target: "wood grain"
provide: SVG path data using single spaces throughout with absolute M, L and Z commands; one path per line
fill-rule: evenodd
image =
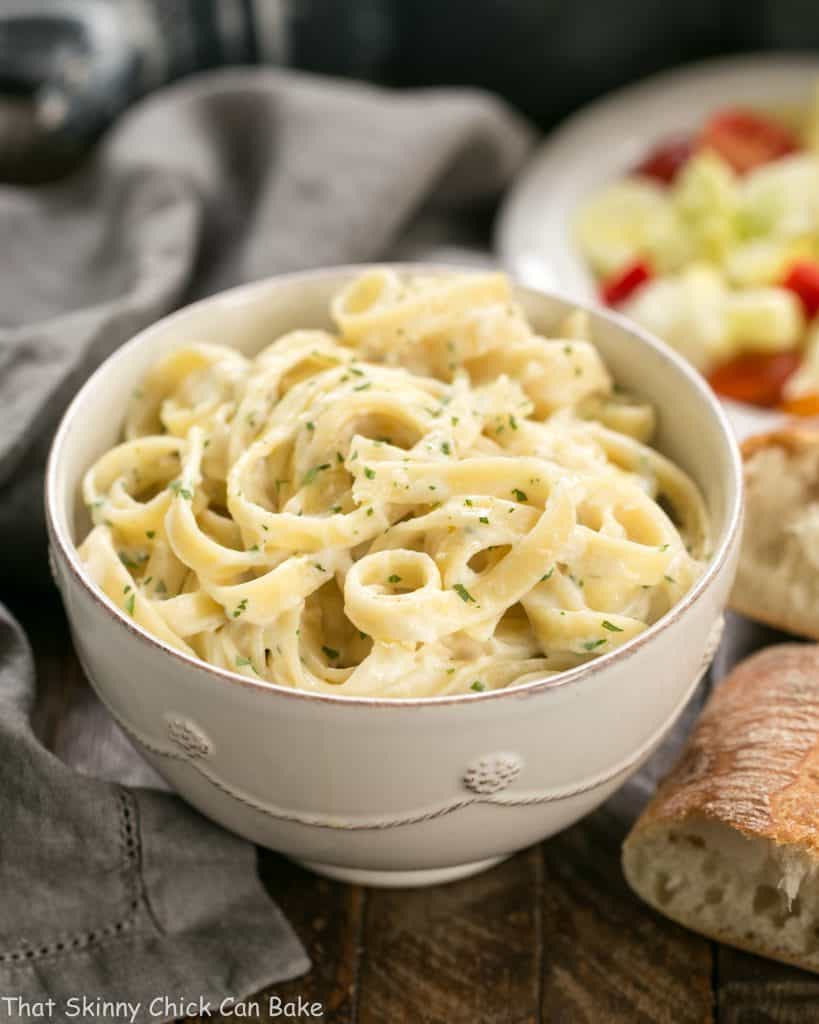
M 518 1024 L 537 1021 L 539 1002 L 539 905 L 536 898 L 541 866 L 537 848 L 523 852 L 482 875 L 433 889 L 375 890 L 368 895 L 359 1001 L 359 1024 Z
M 819 1021 L 819 978 L 806 972 L 715 943 L 716 964 L 715 969 L 718 1024 L 803 1024 Z
M 658 1022 L 665 1024 L 701 1023 L 715 1020 L 711 984 L 712 957 L 710 943 L 651 912 L 628 889 L 619 870 L 619 848 L 627 826 L 614 809 L 616 804 L 600 809 L 578 825 L 544 843 L 543 929 L 544 936 L 542 1021 L 578 1024 Z

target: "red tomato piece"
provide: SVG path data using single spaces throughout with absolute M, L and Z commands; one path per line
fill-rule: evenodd
M 706 124 L 698 142 L 699 148 L 709 148 L 715 151 L 740 174 L 794 152 L 800 148 L 797 138 L 785 127 L 772 119 L 753 111 L 738 109 L 727 109 L 713 115 Z
M 801 354 L 797 351 L 769 354 L 751 354 L 741 355 L 717 367 L 709 376 L 709 382 L 717 394 L 740 401 L 763 406 L 775 406 L 781 404 L 783 388 L 788 378 L 795 372 L 801 361 Z
M 635 167 L 635 173 L 652 178 L 666 185 L 671 184 L 680 170 L 692 154 L 694 147 L 691 138 L 678 138 L 660 144 L 650 151 L 643 161 Z
M 805 417 L 814 417 L 819 416 L 819 395 L 815 394 L 807 394 L 797 398 L 784 401 L 782 404 L 782 410 L 790 414 Z
M 622 302 L 653 277 L 653 271 L 647 260 L 637 259 L 627 265 L 601 283 L 600 294 L 606 304 L 614 306 Z
M 789 269 L 782 282 L 783 286 L 794 292 L 799 298 L 803 306 L 806 316 L 810 319 L 819 311 L 819 263 L 807 260 L 794 263 Z

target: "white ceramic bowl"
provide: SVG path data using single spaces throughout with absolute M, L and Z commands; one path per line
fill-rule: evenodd
M 80 480 L 91 463 L 118 439 L 125 407 L 135 383 L 160 354 L 195 339 L 230 345 L 250 355 L 289 328 L 328 325 L 328 298 L 360 268 L 350 267 L 290 275 L 244 286 L 195 304 L 141 332 L 102 365 L 73 400 L 55 438 L 47 471 L 47 511 L 53 570 L 66 607 L 79 657 L 96 691 L 143 754 L 183 797 L 211 818 L 258 843 L 277 849 L 328 875 L 373 884 L 425 884 L 464 876 L 571 824 L 610 795 L 652 753 L 679 715 L 717 645 L 723 607 L 733 579 L 740 537 L 741 479 L 739 455 L 724 417 L 705 382 L 672 351 L 611 314 L 591 310 L 594 339 L 617 381 L 654 401 L 659 413 L 658 446 L 688 471 L 704 490 L 716 544 L 705 573 L 689 594 L 652 628 L 616 651 L 558 677 L 488 693 L 418 700 L 383 700 L 307 694 L 213 668 L 169 648 L 137 626 L 89 582 L 74 548 L 90 525 L 79 497 Z M 522 288 L 518 293 L 535 325 L 546 333 L 575 304 Z

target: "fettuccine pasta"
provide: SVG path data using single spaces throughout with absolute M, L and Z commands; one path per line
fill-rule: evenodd
M 84 478 L 83 495 L 94 524 L 79 551 L 91 578 L 126 615 L 161 640 L 214 666 L 312 692 L 375 697 L 423 697 L 490 690 L 560 672 L 618 648 L 663 615 L 695 583 L 708 545 L 708 525 L 700 493 L 686 474 L 647 444 L 654 425 L 652 408 L 618 393 L 589 336 L 585 313 L 573 313 L 552 339 L 534 333 L 502 274 L 401 275 L 378 267 L 363 273 L 337 294 L 330 308 L 338 333 L 315 329 L 292 330 L 249 359 L 229 347 L 193 342 L 160 358 L 136 390 L 126 417 L 123 441 L 103 455 Z

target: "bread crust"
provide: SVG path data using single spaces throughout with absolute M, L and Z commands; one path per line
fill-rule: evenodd
M 737 584 L 729 597 L 729 607 L 744 616 L 760 622 L 772 628 L 819 641 L 819 619 L 795 612 L 787 607 L 777 606 L 776 599 L 769 605 L 756 602 L 742 592 L 740 572 Z M 747 438 L 740 446 L 745 465 L 756 455 L 762 451 L 776 447 L 783 449 L 789 457 L 797 457 L 806 451 L 819 449 L 819 417 L 788 422 L 775 430 Z M 753 512 L 750 501 L 746 501 L 746 532 L 754 529 Z M 771 481 L 773 487 L 777 481 Z
M 775 430 L 748 437 L 740 445 L 741 452 L 745 461 L 759 451 L 772 446 L 782 447 L 791 452 L 797 452 L 808 446 L 814 446 L 819 445 L 819 418 L 811 418 L 787 423 Z
M 767 648 L 739 665 L 711 697 L 676 766 L 662 784 L 626 838 L 623 849 L 623 870 L 632 889 L 659 911 L 710 938 L 819 973 L 819 953 L 808 951 L 803 955 L 775 942 L 749 941 L 743 930 L 717 927 L 693 913 L 660 904 L 645 878 L 641 885 L 636 867 L 641 841 L 655 841 L 686 825 L 705 820 L 729 827 L 747 837 L 807 856 L 813 864 L 819 865 L 819 644 L 784 644 Z M 660 857 L 651 863 L 662 869 Z
M 677 764 L 640 817 L 625 843 L 629 843 L 654 823 L 680 823 L 693 814 L 728 825 L 750 837 L 761 838 L 779 844 L 797 844 L 819 861 L 819 646 L 811 644 L 783 644 L 769 647 L 740 664 L 713 693 Z

